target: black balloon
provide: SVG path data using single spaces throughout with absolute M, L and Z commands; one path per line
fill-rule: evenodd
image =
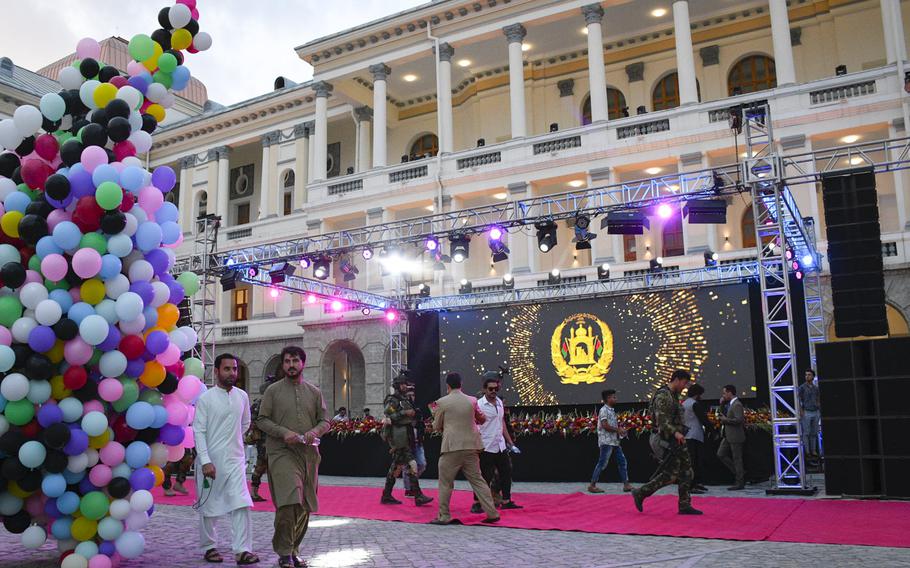
M 12 174 L 9 178 L 17 185 L 23 183 L 21 176 L 21 165 L 20 167 L 16 167 Z
M 115 77 L 119 75 L 119 71 L 114 67 L 109 65 L 102 67 L 99 71 L 98 76 L 98 80 L 103 83 L 109 82 Z
M 156 428 L 146 428 L 148 429 L 139 430 L 135 439 L 146 443 L 150 445 L 158 441 L 160 429 Z
M 146 132 L 153 133 L 157 127 L 157 119 L 153 116 L 149 114 L 142 114 L 142 125 L 141 129 Z
M 109 119 L 116 117 L 128 118 L 131 110 L 128 103 L 122 99 L 115 98 L 110 101 L 104 109 Z
M 19 167 L 20 163 L 19 157 L 14 153 L 4 153 L 0 155 L 0 175 L 7 177 L 11 177 L 15 169 Z
M 11 346 L 15 356 L 14 368 L 21 368 L 24 366 L 27 359 L 34 351 L 26 344 L 13 343 Z
M 165 53 L 168 53 L 174 56 L 178 63 L 178 65 L 182 65 L 184 61 L 184 57 L 181 51 L 177 50 L 167 49 L 169 50 L 165 50 Z
M 171 47 L 171 33 L 164 29 L 156 29 L 151 35 L 151 39 L 158 43 L 165 51 L 169 50 Z
M 128 479 L 121 477 L 114 477 L 109 483 L 107 487 L 109 494 L 116 499 L 120 499 L 126 497 L 130 491 L 130 483 Z
M 15 262 L 9 262 L 0 267 L 0 277 L 5 285 L 10 288 L 19 288 L 25 283 L 26 275 L 26 270 L 21 263 Z
M 56 450 L 60 450 L 69 442 L 71 435 L 71 431 L 63 422 L 53 424 L 44 429 L 43 434 L 43 441 L 47 447 Z
M 41 485 L 42 479 L 42 475 L 40 470 L 28 470 L 25 476 L 17 482 L 20 488 L 27 492 L 32 492 L 38 489 Z
M 115 154 L 114 153 L 111 149 L 107 148 L 105 148 L 106 155 L 108 156 L 108 163 L 113 163 L 117 161 L 118 161 Z
M 13 534 L 21 534 L 31 525 L 31 517 L 26 511 L 21 510 L 14 515 L 3 518 L 3 524 L 7 531 Z
M 37 243 L 39 239 L 49 234 L 48 225 L 46 219 L 36 214 L 27 214 L 22 217 L 19 223 L 18 228 L 20 234 L 20 238 L 28 244 L 33 246 Z
M 16 149 L 16 153 L 22 156 L 26 156 L 34 151 L 35 143 L 35 136 L 29 136 L 24 139 Z
M 98 392 L 98 384 L 93 380 L 88 380 L 83 387 L 73 392 L 73 396 L 84 403 L 99 397 Z
M 84 58 L 80 63 L 79 70 L 83 77 L 87 79 L 91 79 L 98 75 L 100 69 L 100 65 L 95 59 L 91 58 Z
M 128 119 L 119 116 L 110 119 L 107 126 L 108 137 L 115 142 L 120 142 L 125 140 L 130 136 L 131 130 L 130 124 Z
M 83 144 L 78 140 L 73 138 L 66 141 L 61 147 L 60 153 L 63 163 L 70 167 L 81 161 L 81 154 L 84 148 Z M 68 195 L 70 189 L 68 179 L 64 176 L 59 174 L 51 175 L 46 184 L 46 188 L 52 178 L 58 177 L 65 181 L 66 193 Z M 55 199 L 63 199 L 52 195 Z
M 11 456 L 18 455 L 19 448 L 28 440 L 24 434 L 16 430 L 10 430 L 0 436 L 0 452 Z
M 168 372 L 163 382 L 159 384 L 157 388 L 160 393 L 165 394 L 170 394 L 174 393 L 177 389 L 179 381 L 175 374 Z
M 119 233 L 125 228 L 126 224 L 125 214 L 118 209 L 105 212 L 101 220 L 101 228 L 104 233 L 111 235 Z
M 45 193 L 50 197 L 59 201 L 64 200 L 70 193 L 71 189 L 69 181 L 65 175 L 59 174 L 50 175 L 45 183 Z M 74 140 L 70 140 L 63 145 L 65 146 L 71 142 L 75 142 L 79 146 L 81 154 L 81 144 Z M 75 150 L 75 147 L 70 147 L 70 150 Z M 74 163 L 78 163 L 78 157 Z
M 31 380 L 43 380 L 48 381 L 53 377 L 55 366 L 46 355 L 36 353 L 32 355 L 27 359 L 25 367 L 25 375 Z
M 61 90 L 58 94 L 64 100 L 66 107 L 65 114 L 72 115 L 81 114 L 80 109 L 85 108 L 84 104 L 83 104 L 79 95 L 79 91 L 75 89 L 70 90 Z
M 52 121 L 44 117 L 42 117 L 42 130 L 49 133 L 56 132 L 59 128 L 62 120 Z
M 94 109 L 91 114 L 91 122 L 102 126 L 106 126 L 110 118 L 107 113 L 106 109 Z
M 24 478 L 28 472 L 28 469 L 21 463 L 16 455 L 12 455 L 5 459 L 0 470 L 0 476 L 11 481 L 18 481 Z
M 173 27 L 170 23 L 169 16 L 169 8 L 165 7 L 160 10 L 157 17 L 159 25 L 163 28 L 168 29 L 173 29 Z
M 55 208 L 47 202 L 46 193 L 39 193 L 35 199 L 26 207 L 25 214 L 34 214 L 46 218 Z
M 68 458 L 64 452 L 58 450 L 49 449 L 42 467 L 49 473 L 62 473 L 66 468 L 68 464 Z
M 91 123 L 83 117 L 78 118 L 74 118 L 72 126 L 70 130 L 73 135 L 77 135 L 81 129 Z
M 190 22 L 183 27 L 192 34 L 191 35 L 195 37 L 199 30 L 199 22 L 195 19 L 191 18 Z
M 64 317 L 52 326 L 52 328 L 57 338 L 66 341 L 73 339 L 79 332 L 78 324 L 72 320 Z
M 108 138 L 107 133 L 103 126 L 93 123 L 89 123 L 82 130 L 82 142 L 84 146 L 105 146 Z

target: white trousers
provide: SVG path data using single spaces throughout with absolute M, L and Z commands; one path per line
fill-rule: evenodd
M 230 514 L 232 527 L 232 548 L 234 554 L 252 551 L 252 524 L 249 506 L 233 510 Z M 201 516 L 200 531 L 201 548 L 203 552 L 216 547 L 216 524 L 219 517 L 211 517 Z

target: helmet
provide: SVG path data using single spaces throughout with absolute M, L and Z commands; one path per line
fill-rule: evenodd
M 403 384 L 405 385 L 411 382 L 406 373 L 407 372 L 401 372 L 393 379 L 392 384 L 396 388 Z

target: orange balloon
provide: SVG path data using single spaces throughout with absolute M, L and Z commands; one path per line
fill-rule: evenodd
M 147 465 L 146 467 L 154 474 L 155 480 L 155 486 L 162 486 L 164 479 L 164 473 L 161 467 L 154 465 Z
M 173 330 L 179 318 L 179 311 L 176 305 L 169 303 L 165 303 L 157 309 L 158 317 L 157 326 L 164 328 L 167 330 Z
M 166 372 L 165 367 L 156 361 L 149 361 L 145 363 L 145 369 L 138 379 L 146 386 L 152 388 L 159 386 L 165 380 Z

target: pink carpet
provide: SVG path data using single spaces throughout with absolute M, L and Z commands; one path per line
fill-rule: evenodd
M 515 494 L 513 499 L 525 509 L 503 511 L 499 526 L 522 529 L 563 530 L 608 534 L 629 534 L 755 541 L 771 541 L 903 547 L 910 548 L 910 502 L 899 502 L 718 497 L 695 496 L 694 505 L 705 512 L 703 516 L 681 517 L 676 515 L 676 495 L 659 495 L 646 500 L 644 513 L 636 512 L 630 495 L 535 494 Z M 417 523 L 426 523 L 437 515 L 436 502 L 417 508 L 410 499 L 402 505 L 390 506 L 379 504 L 381 489 L 372 487 L 322 486 L 319 491 L 319 515 Z M 467 525 L 480 525 L 484 515 L 469 513 L 472 497 L 469 492 L 455 491 L 451 505 L 452 515 Z M 165 497 L 159 487 L 154 492 L 157 503 L 188 506 L 194 502 L 192 481 L 188 480 L 187 487 L 192 492 L 187 496 Z M 270 500 L 253 506 L 255 511 L 275 511 Z M 261 493 L 269 500 L 267 485 L 263 484 Z M 436 492 L 431 490 L 426 493 L 435 498 Z M 395 495 L 404 500 L 399 489 Z

